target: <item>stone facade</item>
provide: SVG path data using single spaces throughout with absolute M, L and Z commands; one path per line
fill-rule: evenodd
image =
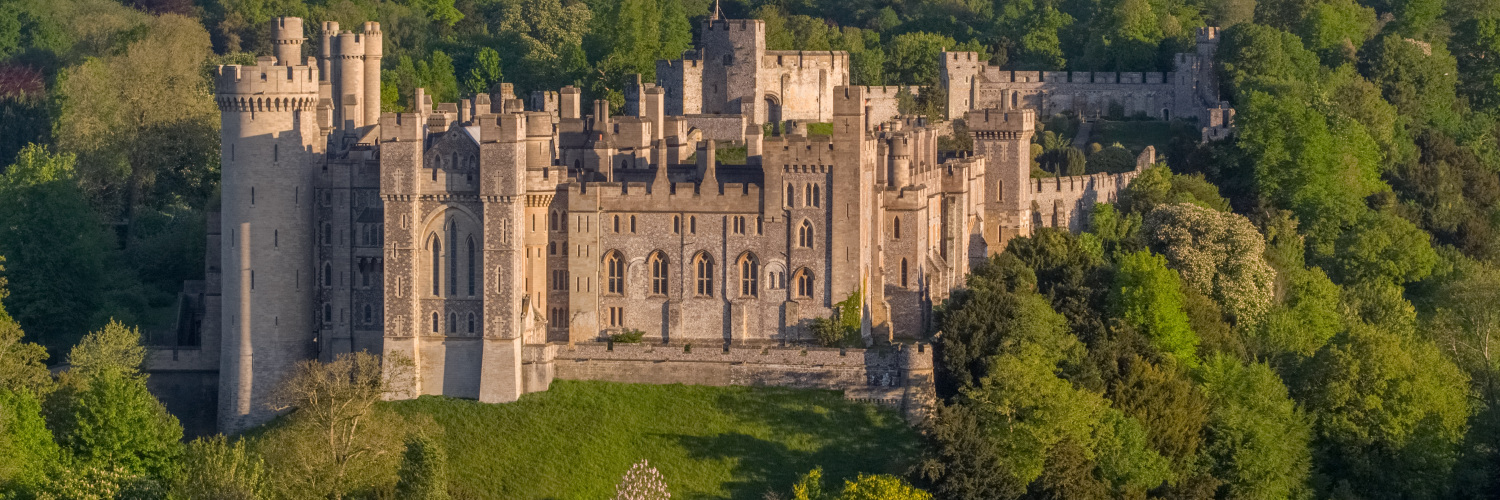
M 364 350 L 414 360 L 415 377 L 397 381 L 396 397 L 436 394 L 503 403 L 546 388 L 554 378 L 843 388 L 850 397 L 900 403 L 912 411 L 930 406 L 932 352 L 920 344 L 884 350 L 809 350 L 811 321 L 834 314 L 839 303 L 858 293 L 863 335 L 870 343 L 925 336 L 933 311 L 977 264 L 1038 225 L 1077 227 L 1089 202 L 1111 200 L 1135 174 L 1030 180 L 1031 110 L 976 110 L 968 115 L 978 154 L 944 158 L 937 151 L 938 136 L 950 126 L 895 114 L 896 87 L 847 86 L 847 55 L 765 52 L 760 21 L 710 20 L 702 54 L 730 55 L 691 64 L 728 82 L 717 92 L 700 89 L 699 102 L 721 112 L 743 97 L 753 113 L 675 114 L 673 84 L 628 84 L 627 114 L 612 117 L 607 101 L 584 104 L 576 87 L 536 94 L 525 104 L 505 85 L 457 103 L 434 103 L 418 88 L 412 112 L 369 114 L 379 100 L 379 80 L 368 71 L 379 59 L 379 26 L 368 22 L 357 36 L 325 23 L 322 57 L 300 63 L 301 20 L 282 18 L 274 29 L 278 57 L 264 57 L 254 66 L 222 66 L 216 88 L 223 119 L 223 203 L 220 219 L 210 223 L 208 277 L 201 285 L 201 351 L 153 351 L 153 370 L 218 375 L 218 428 L 232 432 L 270 419 L 269 393 L 297 362 Z M 783 117 L 830 122 L 832 136 L 762 134 L 764 80 L 756 71 L 802 72 L 778 91 Z M 747 151 L 744 164 L 720 164 L 720 133 Z M 608 345 L 611 334 L 644 331 L 645 345 Z M 198 386 L 176 383 L 185 394 Z
M 1012 71 L 1002 69 L 978 58 L 975 52 L 944 52 L 939 81 L 947 91 L 948 116 L 955 119 L 969 112 L 990 109 L 1012 110 L 1031 109 L 1046 116 L 1062 112 L 1074 112 L 1085 119 L 1108 115 L 1112 107 L 1128 116 L 1143 115 L 1157 119 L 1196 118 L 1205 130 L 1205 136 L 1221 137 L 1232 124 L 1223 110 L 1229 107 L 1219 99 L 1217 80 L 1213 64 L 1219 40 L 1217 27 L 1198 28 L 1196 52 L 1175 54 L 1173 72 L 1123 72 Z

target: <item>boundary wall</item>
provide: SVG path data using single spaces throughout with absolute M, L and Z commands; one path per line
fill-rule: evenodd
M 556 379 L 593 380 L 630 383 L 726 386 L 767 386 L 844 391 L 845 398 L 897 407 L 912 423 L 924 419 L 936 402 L 933 380 L 933 346 L 926 344 L 900 345 L 879 349 L 846 349 L 790 346 L 737 346 L 670 344 L 578 343 L 572 346 L 557 345 L 551 370 Z M 532 363 L 547 363 L 542 359 L 531 359 Z M 528 370 L 548 371 L 540 366 Z

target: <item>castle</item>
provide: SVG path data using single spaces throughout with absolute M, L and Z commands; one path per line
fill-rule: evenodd
M 192 306 L 193 342 L 151 350 L 152 379 L 185 392 L 217 393 L 217 428 L 235 432 L 271 418 L 270 395 L 296 362 L 361 350 L 414 360 L 415 376 L 398 384 L 398 398 L 432 393 L 503 403 L 546 388 L 554 378 L 725 384 L 770 384 L 844 389 L 852 397 L 920 406 L 931 400 L 932 351 L 919 343 L 871 350 L 810 348 L 810 324 L 856 296 L 866 342 L 923 336 L 934 309 L 975 265 L 1036 226 L 1077 227 L 1094 201 L 1107 201 L 1155 159 L 1149 147 L 1132 172 L 1032 180 L 1030 153 L 1036 109 L 972 99 L 951 111 L 967 118 L 977 154 L 943 158 L 936 147 L 948 124 L 895 114 L 896 88 L 849 86 L 847 53 L 766 51 L 762 21 L 712 18 L 702 24 L 703 49 L 658 64 L 658 82 L 629 84 L 624 115 L 612 116 L 607 101 L 585 102 L 572 86 L 518 100 L 507 86 L 454 103 L 435 103 L 419 89 L 408 113 L 380 113 L 381 27 L 371 21 L 357 34 L 324 22 L 317 57 L 304 57 L 302 19 L 278 18 L 272 28 L 275 52 L 251 66 L 221 66 L 214 78 L 222 122 L 222 200 L 218 218 L 210 217 L 207 278 L 183 296 Z M 786 120 L 826 123 L 832 135 L 765 133 L 762 125 Z M 643 344 L 614 344 L 607 337 L 630 330 L 644 331 Z M 971 89 L 991 84 L 990 77 L 975 73 Z M 958 75 L 958 64 L 945 62 L 945 76 Z

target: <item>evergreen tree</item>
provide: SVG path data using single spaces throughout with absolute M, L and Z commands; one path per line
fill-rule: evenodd
M 444 500 L 449 498 L 447 490 L 448 473 L 447 468 L 447 453 L 442 444 L 427 436 L 416 434 L 406 440 L 405 449 L 399 471 L 396 492 L 399 497 L 417 500 Z

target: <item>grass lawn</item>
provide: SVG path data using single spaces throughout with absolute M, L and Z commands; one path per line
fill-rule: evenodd
M 1148 145 L 1155 146 L 1159 154 L 1165 151 L 1175 134 L 1183 134 L 1196 142 L 1199 133 L 1193 126 L 1178 122 L 1150 121 L 1118 121 L 1100 120 L 1093 123 L 1089 141 L 1107 147 L 1117 142 L 1133 153 L 1139 153 Z
M 831 486 L 860 473 L 904 473 L 917 453 L 917 436 L 896 411 L 844 400 L 837 391 L 768 388 L 647 385 L 557 380 L 546 392 L 529 394 L 511 404 L 484 404 L 469 400 L 435 397 L 390 403 L 402 415 L 428 414 L 444 428 L 452 483 L 460 491 L 487 498 L 526 499 L 598 499 L 614 497 L 614 485 L 633 462 L 645 458 L 664 475 L 674 499 L 728 498 L 758 500 L 770 488 L 786 494 L 797 477 L 820 464 Z

